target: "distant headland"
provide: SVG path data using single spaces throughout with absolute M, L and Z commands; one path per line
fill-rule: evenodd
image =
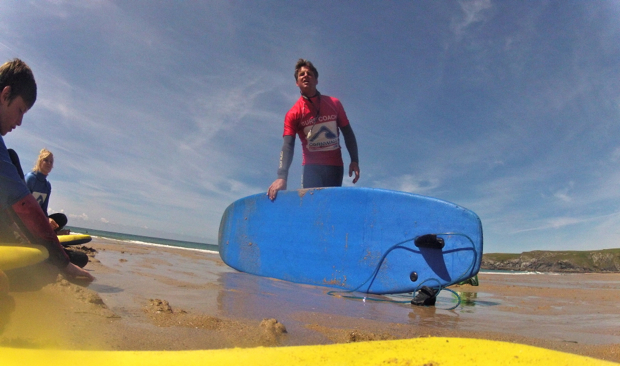
M 493 253 L 483 254 L 481 268 L 489 270 L 506 270 L 523 271 L 556 272 L 588 273 L 593 272 L 620 272 L 620 249 L 607 249 L 595 251 L 536 251 L 524 252 L 520 254 L 498 253 Z

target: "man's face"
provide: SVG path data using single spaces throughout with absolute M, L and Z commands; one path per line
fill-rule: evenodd
M 303 93 L 309 96 L 313 96 L 316 92 L 316 87 L 318 83 L 318 79 L 317 79 L 312 71 L 306 66 L 302 66 L 299 71 L 297 75 L 297 85 Z M 307 93 L 310 92 L 310 94 Z
M 23 116 L 28 111 L 28 107 L 20 95 L 9 101 L 10 87 L 5 87 L 4 89 L 0 94 L 0 135 L 4 136 L 15 128 L 21 125 Z

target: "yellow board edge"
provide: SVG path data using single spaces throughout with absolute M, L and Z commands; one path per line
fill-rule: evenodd
M 498 341 L 462 338 L 429 337 L 403 340 L 360 342 L 344 344 L 282 347 L 237 348 L 218 350 L 174 351 L 95 351 L 41 350 L 10 348 L 0 348 L 0 362 L 5 366 L 43 365 L 58 366 L 78 363 L 82 366 L 135 366 L 180 365 L 184 366 L 213 365 L 223 366 L 232 365 L 274 366 L 307 365 L 386 365 L 394 366 L 435 365 L 447 366 L 478 365 L 501 365 L 505 366 L 522 365 L 538 365 L 542 366 L 559 365 L 620 365 L 613 362 L 525 345 Z
M 0 244 L 0 270 L 10 270 L 27 266 L 41 262 L 47 259 L 49 255 L 47 250 L 45 247 L 38 245 L 30 245 Z
M 70 245 L 73 243 L 79 244 L 83 244 L 91 241 L 92 239 L 91 235 L 85 234 L 69 234 L 67 235 L 58 235 L 58 239 L 60 243 L 66 245 Z

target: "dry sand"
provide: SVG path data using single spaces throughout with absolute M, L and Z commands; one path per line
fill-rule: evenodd
M 218 254 L 171 248 L 133 244 L 111 240 L 96 239 L 85 247 L 95 249 L 87 268 L 98 279 L 87 287 L 64 280 L 54 267 L 44 264 L 8 272 L 12 292 L 0 300 L 0 346 L 75 349 L 140 350 L 171 350 L 343 343 L 349 342 L 435 336 L 481 338 L 521 343 L 613 361 L 620 362 L 620 274 L 541 274 L 517 275 L 481 273 L 479 286 L 453 286 L 453 290 L 461 294 L 463 301 L 457 309 L 447 310 L 455 304 L 455 296 L 443 290 L 435 307 L 414 307 L 407 303 L 356 300 L 327 294 L 331 289 L 290 283 L 236 272 L 222 263 Z

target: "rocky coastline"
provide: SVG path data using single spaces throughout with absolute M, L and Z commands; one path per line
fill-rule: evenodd
M 488 270 L 502 270 L 525 271 L 549 272 L 589 273 L 616 272 L 620 272 L 620 249 L 607 249 L 595 251 L 536 251 L 524 252 L 520 254 L 504 253 L 491 253 L 483 254 L 481 268 Z

